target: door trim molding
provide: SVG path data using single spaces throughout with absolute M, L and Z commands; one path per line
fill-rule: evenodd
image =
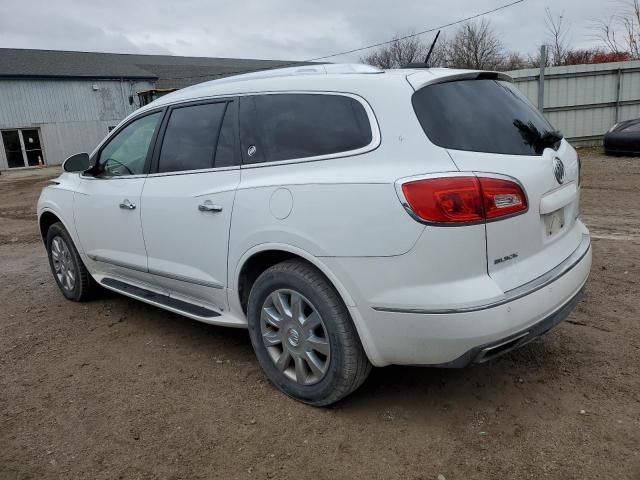
M 110 259 L 108 258 L 97 255 L 87 254 L 88 258 L 92 260 L 97 262 L 110 264 L 115 266 L 132 270 L 145 273 L 148 273 L 148 269 L 140 267 L 128 263 Z
M 224 285 L 216 282 L 210 282 L 189 277 L 153 269 L 143 268 L 130 264 L 96 255 L 88 254 L 87 256 L 92 260 L 97 262 L 110 264 L 119 267 L 149 274 L 183 282 L 194 284 L 217 289 L 224 289 Z
M 171 273 L 157 270 L 153 269 L 149 269 L 148 273 L 155 276 L 158 276 L 170 279 L 184 282 L 203 286 L 218 289 L 222 289 L 225 287 L 223 285 L 216 282 L 210 282 L 176 274 Z

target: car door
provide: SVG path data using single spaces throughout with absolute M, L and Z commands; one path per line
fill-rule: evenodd
M 98 272 L 128 277 L 139 277 L 147 272 L 147 258 L 140 220 L 140 198 L 151 157 L 152 145 L 161 121 L 162 111 L 154 111 L 137 118 L 127 123 L 98 151 L 96 164 L 89 173 L 82 174 L 79 187 L 74 197 L 74 213 L 76 229 L 82 248 Z
M 142 225 L 147 251 L 149 272 L 157 283 L 171 292 L 171 296 L 211 307 L 220 311 L 227 309 L 227 255 L 230 223 L 236 188 L 240 180 L 239 155 L 237 144 L 237 101 L 224 99 L 215 101 L 176 105 L 167 114 L 153 158 L 152 172 L 145 182 L 141 202 Z

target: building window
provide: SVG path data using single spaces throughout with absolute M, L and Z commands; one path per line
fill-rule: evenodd
M 38 129 L 29 129 L 2 130 L 2 138 L 6 155 L 8 167 L 11 168 L 44 165 L 45 161 L 41 142 Z

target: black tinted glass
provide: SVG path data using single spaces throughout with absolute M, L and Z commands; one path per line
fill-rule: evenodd
M 165 132 L 159 159 L 159 172 L 183 171 L 212 168 L 217 141 L 226 106 L 226 102 L 191 106 L 177 108 L 172 111 Z
M 348 151 L 362 148 L 371 142 L 372 134 L 367 113 L 359 102 L 349 97 L 336 95 L 292 94 L 274 94 L 243 97 L 241 103 L 241 134 L 243 155 L 247 163 L 254 163 L 311 157 Z
M 220 130 L 214 162 L 215 168 L 232 166 L 237 164 L 236 160 L 237 116 L 237 105 L 233 103 L 229 103 L 227 107 L 224 119 Z
M 545 147 L 553 147 L 561 138 L 545 118 L 534 108 L 523 94 L 512 84 L 505 81 L 483 79 L 446 82 L 425 87 L 417 91 L 412 98 L 413 107 L 424 131 L 432 142 L 442 147 L 461 150 L 518 155 L 539 155 Z

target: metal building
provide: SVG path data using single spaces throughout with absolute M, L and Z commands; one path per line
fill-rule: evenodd
M 547 67 L 544 71 L 541 82 L 539 69 L 526 69 L 508 72 L 513 78 L 515 83 L 545 115 L 553 125 L 557 128 L 576 146 L 601 145 L 604 135 L 611 126 L 621 121 L 640 117 L 640 61 L 626 61 L 598 64 Z
M 139 107 L 167 92 L 190 85 L 236 73 L 275 67 L 289 63 L 284 61 L 118 54 L 0 48 L 0 169 L 59 164 L 72 153 L 91 151 L 102 138 L 127 115 Z

